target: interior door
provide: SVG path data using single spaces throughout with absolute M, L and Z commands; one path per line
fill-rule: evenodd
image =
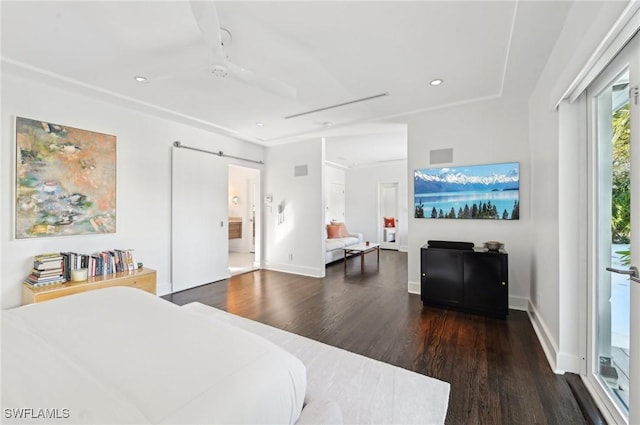
M 182 148 L 172 148 L 172 193 L 171 266 L 172 292 L 179 291 L 230 277 L 228 266 L 228 169 L 226 164 L 222 164 L 217 156 Z
M 638 88 L 640 81 L 640 64 L 639 43 L 636 36 L 587 90 L 590 122 L 589 177 L 589 254 L 590 258 L 589 281 L 590 292 L 588 366 L 587 377 L 600 400 L 617 423 L 640 423 L 640 292 L 638 272 L 634 265 L 640 265 L 640 179 L 638 175 L 640 168 L 640 112 Z

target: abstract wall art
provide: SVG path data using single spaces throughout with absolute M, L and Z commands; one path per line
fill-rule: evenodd
M 93 234 L 116 233 L 116 136 L 20 117 L 16 117 L 16 180 L 15 235 L 16 239 Z
M 467 166 L 419 169 L 414 171 L 414 200 L 415 218 L 472 219 L 519 220 L 519 162 Z

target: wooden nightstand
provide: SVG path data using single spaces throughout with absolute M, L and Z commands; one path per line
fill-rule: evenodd
M 120 272 L 114 274 L 91 277 L 86 281 L 78 282 L 70 282 L 40 287 L 32 287 L 27 284 L 23 283 L 22 300 L 22 304 L 30 304 L 49 300 L 64 296 L 87 291 L 115 286 L 127 286 L 142 289 L 155 295 L 156 291 L 156 271 L 148 268 L 143 268 L 132 271 Z

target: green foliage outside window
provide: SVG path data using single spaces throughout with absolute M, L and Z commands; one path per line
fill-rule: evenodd
M 613 116 L 613 136 L 612 140 L 613 146 L 612 205 L 611 223 L 612 227 L 612 242 L 619 244 L 626 244 L 630 242 L 630 136 L 630 115 L 629 104 L 627 104 L 615 112 Z

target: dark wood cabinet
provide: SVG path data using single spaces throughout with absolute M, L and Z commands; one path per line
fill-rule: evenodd
M 421 295 L 424 302 L 425 299 L 442 304 L 453 306 L 461 306 L 464 298 L 463 283 L 464 285 L 463 264 L 463 257 L 457 250 L 445 249 L 433 249 L 426 253 L 423 249 L 422 256 L 422 269 L 423 275 L 421 287 Z M 425 273 L 428 269 L 428 284 L 425 284 Z
M 421 248 L 421 298 L 424 305 L 433 305 L 458 309 L 470 312 L 505 318 L 508 313 L 508 255 L 505 251 L 494 252 L 483 249 L 458 249 L 430 248 L 425 246 Z

